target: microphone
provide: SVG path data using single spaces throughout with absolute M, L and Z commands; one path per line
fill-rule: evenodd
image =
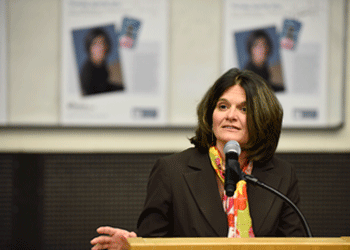
M 240 144 L 236 141 L 232 140 L 228 142 L 225 145 L 223 150 L 225 154 L 225 182 L 224 186 L 226 193 L 228 197 L 234 196 L 233 195 L 236 189 L 236 185 L 238 181 L 242 180 L 244 177 L 243 173 L 240 168 L 240 165 L 238 161 L 238 158 L 241 152 Z
M 306 219 L 298 207 L 286 196 L 277 190 L 270 186 L 262 182 L 261 182 L 255 177 L 251 175 L 245 175 L 244 177 L 246 181 L 265 189 L 266 190 L 274 194 L 278 197 L 285 201 L 297 214 L 302 223 L 306 233 L 308 237 L 312 237 L 312 234 L 309 226 L 306 220 Z
M 268 185 L 264 183 L 259 181 L 257 178 L 252 175 L 245 174 L 241 169 L 238 161 L 238 157 L 241 153 L 241 149 L 239 143 L 233 140 L 231 140 L 225 144 L 224 149 L 226 166 L 225 167 L 225 186 L 224 186 L 227 196 L 230 197 L 234 194 L 236 187 L 236 183 L 240 181 L 240 180 L 244 180 L 254 185 L 256 185 L 274 194 L 278 197 L 285 201 L 297 214 L 303 225 L 306 233 L 308 237 L 313 237 L 309 226 L 304 216 L 297 206 L 286 196 L 277 190 Z

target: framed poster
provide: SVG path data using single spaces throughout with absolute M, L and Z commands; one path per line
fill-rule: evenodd
M 61 112 L 60 123 L 64 125 L 81 126 L 157 126 L 166 125 L 168 118 L 168 106 L 167 102 L 168 90 L 168 30 L 169 4 L 167 0 L 112 0 L 108 1 L 90 0 L 63 0 L 62 5 L 62 49 L 63 53 L 62 62 L 61 100 L 60 104 Z
M 334 96 L 329 92 L 334 92 L 334 82 L 330 82 L 331 74 L 336 74 L 331 70 L 334 53 L 330 53 L 332 47 L 330 30 L 333 20 L 330 19 L 330 13 L 336 4 L 345 6 L 344 1 L 312 0 L 308 1 L 300 0 L 292 0 L 288 1 L 276 0 L 246 1 L 242 0 L 224 0 L 224 16 L 223 65 L 224 71 L 233 67 L 251 70 L 262 76 L 275 92 L 283 107 L 284 113 L 283 128 L 323 128 L 339 126 L 343 122 L 342 109 L 342 101 L 334 101 Z M 344 46 L 340 35 L 340 46 L 336 46 L 339 54 L 337 66 L 342 65 Z M 338 99 L 342 99 L 341 92 L 343 85 L 342 76 L 338 74 L 339 80 L 336 84 Z M 344 24 L 340 22 L 338 29 L 342 32 Z

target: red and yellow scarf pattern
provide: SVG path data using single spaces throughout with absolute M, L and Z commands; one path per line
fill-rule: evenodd
M 227 197 L 225 193 L 222 198 L 223 206 L 225 211 L 227 215 L 229 230 L 228 231 L 228 238 L 242 238 L 255 237 L 252 226 L 252 223 L 249 211 L 249 206 L 248 201 L 246 181 L 242 180 L 236 184 L 236 191 L 232 197 Z M 223 184 L 225 179 L 222 168 L 223 168 L 222 159 L 218 150 L 215 146 L 211 146 L 209 150 L 209 154 L 212 165 L 218 177 Z M 251 174 L 253 165 L 252 167 L 251 161 L 243 170 L 246 174 Z

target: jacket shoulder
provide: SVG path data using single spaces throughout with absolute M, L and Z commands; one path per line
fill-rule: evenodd
M 291 163 L 283 159 L 278 156 L 274 155 L 271 160 L 272 163 L 279 168 L 283 169 L 287 169 L 294 168 L 294 165 Z
M 257 166 L 259 169 L 264 170 L 268 170 L 272 169 L 277 172 L 283 175 L 290 172 L 290 171 L 294 169 L 294 165 L 291 163 L 283 159 L 278 156 L 274 155 L 268 162 L 264 163 L 257 162 L 254 166 Z
M 174 165 L 181 165 L 185 164 L 187 165 L 193 158 L 197 159 L 199 158 L 206 157 L 207 155 L 200 152 L 197 148 L 191 147 L 181 152 L 175 153 L 161 158 L 158 160 L 166 162 L 167 164 Z

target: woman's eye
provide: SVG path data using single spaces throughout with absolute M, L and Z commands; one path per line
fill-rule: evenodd
M 244 106 L 240 109 L 244 112 L 247 112 L 247 108 L 248 107 Z
M 220 110 L 225 110 L 227 107 L 227 105 L 223 104 L 219 104 L 218 107 Z

